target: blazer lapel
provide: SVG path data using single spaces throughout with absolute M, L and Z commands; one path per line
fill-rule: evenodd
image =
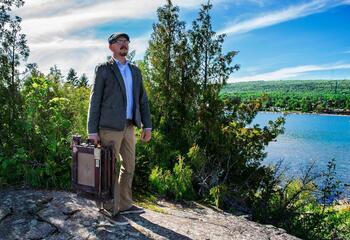
M 134 67 L 132 64 L 129 64 L 130 69 L 132 74 L 132 84 L 133 98 L 133 102 L 134 108 L 136 103 L 137 102 L 135 102 L 137 98 L 136 95 L 136 85 L 137 87 L 136 80 L 137 82 L 136 73 Z
M 126 104 L 126 93 L 125 84 L 123 78 L 117 65 L 113 58 L 108 62 L 110 63 L 110 67 L 114 74 L 119 84 L 122 91 L 123 98 Z

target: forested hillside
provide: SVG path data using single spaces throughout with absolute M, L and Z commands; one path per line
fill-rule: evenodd
M 264 96 L 263 110 L 283 110 L 308 112 L 333 113 L 350 114 L 350 80 L 284 80 L 282 81 L 265 81 L 241 82 L 228 84 L 222 91 L 223 95 L 231 97 L 237 97 L 245 101 L 252 100 Z

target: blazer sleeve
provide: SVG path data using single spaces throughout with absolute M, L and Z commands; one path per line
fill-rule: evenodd
M 100 65 L 95 68 L 95 71 L 93 84 L 91 89 L 89 105 L 87 126 L 88 130 L 88 134 L 97 133 L 98 133 L 98 129 L 100 117 L 101 109 L 101 103 L 103 96 L 105 81 L 105 70 L 103 66 L 104 65 Z
M 140 111 L 142 126 L 142 128 L 152 128 L 151 117 L 150 109 L 149 107 L 147 94 L 145 90 L 144 83 L 142 77 L 141 71 L 138 68 L 138 70 L 140 77 L 140 97 L 139 95 L 140 103 Z

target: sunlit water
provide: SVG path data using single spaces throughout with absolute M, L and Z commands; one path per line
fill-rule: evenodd
M 312 161 L 316 160 L 316 167 L 319 171 L 326 169 L 327 162 L 333 158 L 336 160 L 336 166 L 337 178 L 348 185 L 350 181 L 350 116 L 323 115 L 303 114 L 289 114 L 286 118 L 285 133 L 277 138 L 277 142 L 271 142 L 266 149 L 268 153 L 264 163 L 275 163 L 282 159 L 286 165 L 290 168 L 289 173 L 295 175 L 299 174 L 306 169 L 307 165 Z M 283 114 L 277 113 L 259 112 L 252 124 L 260 124 L 260 126 L 266 126 L 269 120 L 274 120 Z M 345 192 L 346 196 L 349 198 L 350 189 L 346 187 Z

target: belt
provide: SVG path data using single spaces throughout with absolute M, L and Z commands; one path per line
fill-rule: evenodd
M 132 119 L 126 119 L 126 125 L 129 126 L 133 125 L 133 123 Z

